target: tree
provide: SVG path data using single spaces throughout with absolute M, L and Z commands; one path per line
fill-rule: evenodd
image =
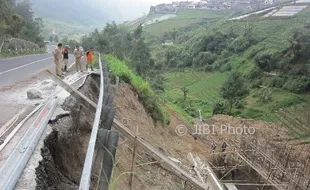
M 244 98 L 249 92 L 244 79 L 242 75 L 237 71 L 232 71 L 229 76 L 221 88 L 221 95 L 224 99 L 228 100 L 230 106 L 229 110 L 230 114 L 234 103 L 239 100 Z
M 178 35 L 178 31 L 175 29 L 169 32 L 172 38 L 173 42 L 175 42 Z
M 143 30 L 141 23 L 134 31 L 134 38 L 136 39 L 140 39 L 142 36 L 142 30 L 143 32 L 142 28 Z
M 150 60 L 151 56 L 149 47 L 147 45 L 144 41 L 143 39 L 139 39 L 134 45 L 131 56 L 131 60 L 134 64 L 138 73 L 143 76 L 144 75 L 147 73 L 148 69 L 150 66 Z
M 187 97 L 187 95 L 189 91 L 186 87 L 185 87 L 181 89 L 183 93 L 184 99 L 185 101 Z
M 272 99 L 272 93 L 273 93 L 271 89 L 269 88 L 265 88 L 265 90 L 264 88 L 260 97 L 260 101 L 264 103 L 267 103 L 271 101 Z
M 14 37 L 19 37 L 19 35 L 22 30 L 25 26 L 25 21 L 22 16 L 21 16 L 17 14 L 13 14 L 12 16 L 12 20 L 8 28 L 7 27 L 7 32 Z
M 34 14 L 32 10 L 31 4 L 29 0 L 20 1 L 14 0 L 0 0 L 0 23 L 0 27 L 1 35 L 10 35 L 14 37 L 22 39 L 33 42 L 42 47 L 44 46 L 44 39 L 41 35 L 43 24 L 42 19 L 38 18 L 34 18 Z
M 27 22 L 31 22 L 33 21 L 34 13 L 32 10 L 30 1 L 29 0 L 25 0 L 19 3 L 14 7 L 14 11 L 18 14 L 22 16 Z

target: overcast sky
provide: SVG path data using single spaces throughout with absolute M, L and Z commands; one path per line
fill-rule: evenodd
M 122 19 L 122 21 L 127 20 L 131 20 L 143 15 L 143 13 L 147 14 L 149 11 L 150 6 L 163 3 L 170 3 L 174 1 L 182 1 L 180 0 L 92 0 L 98 2 L 105 12 L 106 12 L 110 15 L 115 18 L 119 18 L 119 15 Z M 116 17 L 115 13 L 116 14 L 118 14 L 118 17 Z M 194 1 L 200 1 L 198 0 L 191 0 Z

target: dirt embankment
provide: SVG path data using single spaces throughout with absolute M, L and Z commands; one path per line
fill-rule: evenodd
M 291 140 L 287 130 L 279 124 L 275 123 L 268 123 L 249 119 L 235 118 L 223 115 L 217 115 L 203 123 L 210 127 L 214 127 L 214 134 L 212 131 L 208 134 L 202 134 L 194 135 L 189 132 L 203 133 L 203 131 L 197 131 L 197 129 L 185 122 L 176 114 L 171 110 L 171 122 L 169 126 L 164 126 L 154 123 L 150 116 L 146 112 L 143 106 L 138 100 L 138 96 L 131 87 L 130 85 L 124 83 L 120 83 L 115 102 L 117 110 L 116 118 L 138 135 L 160 150 L 166 155 L 180 160 L 184 169 L 191 173 L 190 165 L 187 158 L 189 152 L 200 157 L 204 162 L 211 161 L 214 157 L 211 153 L 211 146 L 212 142 L 217 143 L 217 148 L 214 153 L 219 153 L 222 143 L 227 141 L 228 145 L 227 151 L 232 151 L 236 149 L 229 143 L 232 139 L 241 142 L 241 138 L 252 136 L 251 138 L 261 142 L 260 150 L 274 156 L 275 162 L 287 155 L 289 149 L 289 159 L 283 159 L 283 163 L 288 160 L 291 163 L 306 161 L 306 155 L 310 150 L 310 146 L 306 145 L 300 145 L 298 141 Z M 181 189 L 182 185 L 184 181 L 163 169 L 160 164 L 154 162 L 151 158 L 148 153 L 138 148 L 135 164 L 133 185 L 134 189 Z M 133 148 L 133 144 L 126 141 L 123 137 L 119 140 L 121 144 L 118 148 L 117 155 L 117 163 L 115 166 L 114 179 L 121 175 L 117 182 L 116 189 L 124 189 L 128 188 L 130 168 L 131 164 Z M 245 127 L 255 129 L 255 134 L 246 136 L 238 134 L 238 130 L 234 135 L 232 131 L 229 132 L 224 128 L 229 126 L 237 130 Z M 188 126 L 188 133 L 183 136 L 177 135 L 176 129 L 181 126 Z M 257 173 L 253 172 L 253 178 L 261 179 Z M 300 153 L 299 159 L 295 158 Z
M 176 129 L 180 126 L 187 126 L 189 130 L 194 130 L 192 126 L 182 120 L 175 113 L 171 111 L 171 121 L 169 126 L 162 126 L 161 124 L 155 123 L 139 101 L 137 93 L 128 84 L 121 82 L 117 91 L 114 103 L 117 110 L 115 118 L 137 135 L 141 137 L 163 153 L 168 156 L 180 160 L 182 168 L 191 173 L 192 173 L 187 157 L 190 152 L 195 155 L 200 157 L 205 163 L 212 158 L 211 151 L 211 143 L 216 142 L 218 147 L 216 152 L 220 151 L 220 147 L 223 142 L 238 138 L 238 136 L 220 132 L 222 125 L 230 125 L 235 127 L 245 125 L 254 127 L 258 136 L 263 136 L 269 141 L 276 142 L 269 145 L 271 150 L 277 150 L 275 147 L 288 141 L 288 136 L 286 132 L 280 125 L 219 115 L 205 122 L 206 124 L 215 126 L 215 133 L 197 135 L 193 135 L 189 132 L 181 136 L 177 134 Z M 70 189 L 77 189 L 81 174 L 93 121 L 94 115 L 89 108 L 79 105 L 74 98 L 70 97 L 64 103 L 63 108 L 71 112 L 70 116 L 63 118 L 53 126 L 53 131 L 45 141 L 45 146 L 42 150 L 43 159 L 37 169 L 37 189 L 53 189 L 57 190 Z M 134 174 L 132 187 L 136 190 L 148 190 L 183 189 L 185 181 L 176 176 L 170 171 L 165 170 L 160 163 L 153 159 L 150 152 L 147 152 L 137 147 L 134 165 Z M 113 175 L 111 179 L 111 189 L 121 190 L 122 189 L 129 189 L 132 156 L 134 145 L 130 142 L 121 134 L 119 141 Z M 85 85 L 79 90 L 85 95 L 95 102 L 97 102 L 98 90 L 98 76 L 93 76 L 88 78 Z M 309 151 L 309 145 L 303 149 Z M 295 143 L 297 148 L 301 146 Z M 228 147 L 227 151 L 233 150 Z

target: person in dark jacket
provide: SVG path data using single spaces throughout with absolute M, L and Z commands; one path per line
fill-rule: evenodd
M 63 63 L 62 61 L 63 66 L 63 70 L 64 72 L 68 72 L 68 65 L 69 55 L 69 51 L 68 46 L 66 46 L 63 51 L 62 53 L 63 55 Z

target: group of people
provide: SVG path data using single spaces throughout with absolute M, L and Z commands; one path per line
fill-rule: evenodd
M 228 146 L 226 142 L 223 142 L 222 146 L 221 147 L 221 152 L 225 152 L 225 150 L 226 150 Z M 217 147 L 217 146 L 214 141 L 211 145 L 212 152 L 214 153 Z
M 59 43 L 53 53 L 56 67 L 56 75 L 59 77 L 63 78 L 64 76 L 64 72 L 68 72 L 69 48 L 70 47 L 66 46 L 63 49 L 63 45 L 60 43 Z M 84 52 L 79 48 L 81 47 L 77 46 L 76 47 L 73 53 L 75 58 L 76 71 L 79 72 L 83 72 L 81 60 L 84 55 Z M 90 67 L 93 72 L 93 48 L 89 48 L 91 49 L 86 52 L 87 61 L 86 68 L 86 72 L 89 67 Z

